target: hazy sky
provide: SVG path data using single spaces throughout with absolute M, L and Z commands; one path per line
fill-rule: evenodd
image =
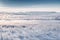
M 0 10 L 3 11 L 1 10 L 5 11 L 12 11 L 10 12 L 17 11 L 59 11 L 60 13 L 60 0 L 0 0 Z M 6 10 L 4 10 L 4 9 L 5 9 Z M 12 9 L 13 10 L 11 10 L 11 9 Z

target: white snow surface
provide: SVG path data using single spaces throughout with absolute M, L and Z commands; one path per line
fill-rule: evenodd
M 19 15 L 13 15 L 13 16 L 11 16 L 10 15 L 7 17 L 5 16 L 5 19 L 4 16 L 0 16 L 0 17 L 3 17 L 3 18 L 0 18 L 1 20 L 0 20 L 0 40 L 60 40 L 60 17 L 59 16 L 60 16 L 60 14 L 55 13 L 55 14 L 48 14 L 48 15 L 47 14 L 44 14 L 44 15 L 26 15 L 25 16 L 24 15 L 22 16 L 22 15 L 20 15 L 20 18 L 18 18 L 19 17 Z M 13 16 L 15 16 L 16 17 L 16 19 L 15 18 L 13 19 Z M 22 19 L 20 19 L 21 17 L 24 17 Z M 44 16 L 44 17 L 41 17 L 41 16 Z M 24 19 L 24 18 L 27 18 L 27 19 Z M 11 17 L 11 19 L 9 17 Z M 38 19 L 41 18 L 41 19 Z M 33 18 L 33 17 L 35 17 Z M 32 18 L 30 19 L 30 18 Z M 5 14 L 4 14 L 5 15 Z M 38 18 L 39 17 L 39 18 Z M 18 18 L 18 19 L 17 18 Z M 37 18 L 37 19 L 36 19 Z

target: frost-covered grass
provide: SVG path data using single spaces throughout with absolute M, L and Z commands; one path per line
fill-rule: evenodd
M 4 14 L 0 14 L 0 40 L 60 40 L 60 13 L 50 13 L 46 12 L 48 13 L 45 13 L 41 14 L 43 13 L 38 13 L 38 14 L 34 12 L 30 14 L 30 13 L 25 14 L 27 13 L 24 14 L 20 13 L 22 14 L 18 13 L 19 14 L 15 13 L 17 14 L 13 13 L 9 14 L 10 13 L 5 14 L 4 12 Z
M 48 21 L 50 20 L 46 21 L 47 20 L 44 21 L 40 20 L 39 22 L 37 19 L 37 24 L 27 24 L 23 25 L 25 24 L 21 25 L 22 24 L 18 25 L 1 25 L 0 28 L 0 40 L 60 40 L 60 21 Z

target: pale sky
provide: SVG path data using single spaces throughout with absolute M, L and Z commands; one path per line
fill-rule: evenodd
M 58 0 L 0 0 L 0 12 L 23 12 L 36 11 L 50 11 L 48 12 L 53 11 L 60 12 L 60 1 Z
M 48 11 L 48 12 L 53 11 L 56 12 L 54 11 L 59 12 L 60 12 L 60 8 L 17 8 L 5 7 L 0 7 L 0 12 L 25 12 L 36 11 Z

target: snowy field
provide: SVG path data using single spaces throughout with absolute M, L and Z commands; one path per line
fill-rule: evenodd
M 38 14 L 40 13 L 36 14 L 33 13 L 32 15 L 30 14 L 26 15 L 28 14 L 21 15 L 23 14 L 17 15 L 19 14 L 0 14 L 0 40 L 60 40 L 60 13 L 52 13 Z

